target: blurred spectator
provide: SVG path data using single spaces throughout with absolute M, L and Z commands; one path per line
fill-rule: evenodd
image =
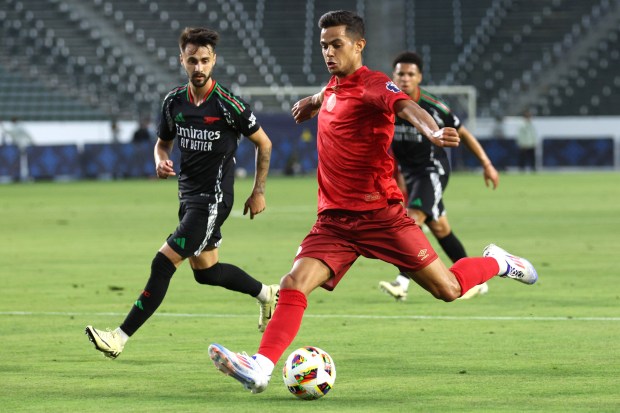
M 302 168 L 297 150 L 293 150 L 287 160 L 284 171 L 284 174 L 288 176 L 294 176 L 302 174 Z
M 29 179 L 28 162 L 26 149 L 34 143 L 31 135 L 22 125 L 17 117 L 13 117 L 11 120 L 11 124 L 5 131 L 5 135 L 9 137 L 7 143 L 12 143 L 18 147 L 20 154 L 20 180 L 25 181 Z
M 114 143 L 119 143 L 120 141 L 120 131 L 117 120 L 112 118 L 110 126 L 111 130 L 111 142 Z
M 505 139 L 504 124 L 504 120 L 503 116 L 498 114 L 494 116 L 494 123 L 492 129 L 492 138 L 497 139 Z
M 519 151 L 518 161 L 520 170 L 525 171 L 529 167 L 532 171 L 536 171 L 536 156 L 537 134 L 532 122 L 529 110 L 523 111 L 523 122 L 518 131 L 517 136 L 517 144 Z
M 150 128 L 150 122 L 149 118 L 144 117 L 140 119 L 140 120 L 138 129 L 134 132 L 132 140 L 133 143 L 148 142 L 154 142 L 153 136 L 154 136 Z
M 8 129 L 4 130 L 9 139 L 11 143 L 15 144 L 21 151 L 25 151 L 27 147 L 33 144 L 33 139 L 29 132 L 23 127 L 21 123 L 17 117 L 12 117 L 11 124 Z
M 8 144 L 8 135 L 1 120 L 0 121 L 0 145 L 3 146 Z

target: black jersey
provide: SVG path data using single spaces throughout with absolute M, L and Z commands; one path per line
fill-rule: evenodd
M 213 80 L 213 85 L 199 105 L 195 104 L 194 99 L 187 84 L 174 89 L 164 98 L 158 132 L 159 139 L 169 141 L 177 138 L 177 145 L 181 153 L 180 170 L 178 182 L 180 200 L 219 202 L 226 199 L 232 202 L 233 194 L 235 154 L 241 135 L 249 136 L 259 130 L 260 126 L 247 103 Z
M 392 145 L 393 152 L 401 169 L 416 173 L 425 170 L 439 170 L 442 175 L 444 173 L 441 164 L 447 165 L 447 154 L 444 149 L 433 144 L 409 122 L 396 116 L 394 137 Z M 425 90 L 418 88 L 414 101 L 432 116 L 440 128 L 451 127 L 458 129 L 461 125 L 460 119 L 455 115 L 445 103 Z

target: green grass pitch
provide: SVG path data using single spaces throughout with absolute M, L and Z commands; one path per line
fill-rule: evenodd
M 451 224 L 470 255 L 478 255 L 490 241 L 527 258 L 537 267 L 541 279 L 531 287 L 506 279 L 491 279 L 489 295 L 446 304 L 413 286 L 407 302 L 397 303 L 377 290 L 378 281 L 395 277 L 394 267 L 378 261 L 360 258 L 333 293 L 319 289 L 313 293 L 299 334 L 287 353 L 302 345 L 317 345 L 333 356 L 338 374 L 334 388 L 324 399 L 311 402 L 297 400 L 288 393 L 281 380 L 281 359 L 266 393 L 253 395 L 215 369 L 206 352 L 209 342 L 219 342 L 236 351 L 255 352 L 261 336 L 256 330 L 258 307 L 251 297 L 196 284 L 186 263 L 176 272 L 166 299 L 154 317 L 130 340 L 120 358 L 111 362 L 95 351 L 83 332 L 85 325 L 114 328 L 120 323 L 145 284 L 153 255 L 177 225 L 176 182 L 154 180 L 0 185 L 0 412 L 273 412 L 312 411 L 329 412 L 616 412 L 620 410 L 620 293 L 617 257 L 620 250 L 620 174 L 609 172 L 550 174 L 503 174 L 498 191 L 486 189 L 480 174 L 453 174 L 445 199 Z M 315 178 L 270 178 L 267 189 L 267 210 L 252 221 L 241 213 L 252 181 L 238 180 L 235 209 L 223 228 L 220 260 L 237 264 L 266 283 L 276 283 L 288 271 L 299 243 L 314 222 L 316 207 Z

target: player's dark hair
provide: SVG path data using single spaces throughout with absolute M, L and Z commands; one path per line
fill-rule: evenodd
M 423 61 L 421 57 L 415 52 L 405 51 L 396 56 L 391 67 L 395 68 L 398 63 L 415 64 L 418 68 L 421 74 L 423 71 Z
M 319 28 L 324 29 L 337 26 L 346 26 L 346 32 L 348 36 L 356 40 L 364 37 L 365 33 L 365 27 L 363 18 L 351 11 L 343 10 L 329 11 L 320 17 L 318 24 Z
M 179 38 L 179 47 L 182 52 L 188 44 L 199 46 L 199 47 L 204 46 L 204 47 L 211 46 L 214 50 L 219 40 L 219 35 L 216 31 L 206 28 L 196 28 L 188 27 L 184 29 Z

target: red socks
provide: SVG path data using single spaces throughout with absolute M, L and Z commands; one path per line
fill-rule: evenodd
M 281 289 L 278 303 L 275 312 L 264 333 L 257 353 L 261 354 L 276 364 L 284 352 L 298 333 L 307 304 L 306 296 L 301 291 L 290 289 Z M 496 260 L 490 257 L 478 257 L 474 258 L 464 258 L 457 261 L 450 269 L 457 279 L 462 289 L 461 296 L 471 288 L 488 280 L 498 274 L 499 266 Z
M 266 357 L 276 364 L 286 349 L 293 341 L 301 325 L 304 312 L 307 307 L 307 300 L 305 295 L 301 291 L 290 289 L 281 289 L 277 306 L 272 318 L 263 334 L 258 353 Z
M 499 266 L 496 260 L 490 257 L 469 257 L 458 260 L 450 269 L 450 270 L 455 276 L 461 287 L 461 297 L 470 289 L 475 286 L 483 283 L 499 274 Z

